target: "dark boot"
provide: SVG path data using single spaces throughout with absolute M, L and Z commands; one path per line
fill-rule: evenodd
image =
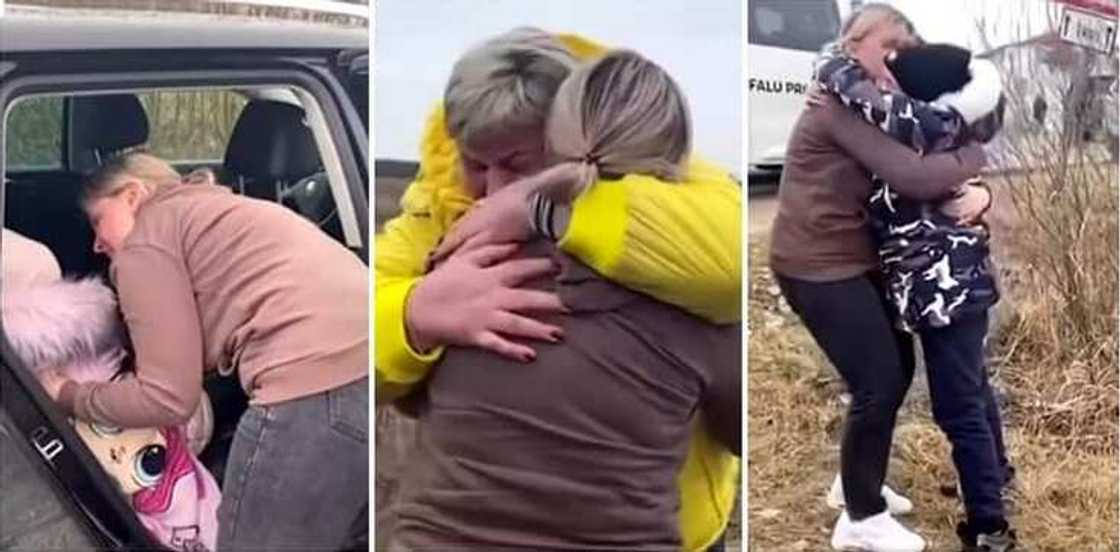
M 1004 521 L 1001 529 L 985 532 L 975 529 L 964 521 L 957 525 L 957 533 L 963 544 L 962 552 L 1004 552 L 1019 551 L 1015 532 Z
M 1021 488 L 1014 468 L 1006 465 L 1005 470 L 1006 475 L 1004 485 L 1001 491 L 1001 497 L 1004 505 L 1005 515 L 1011 516 L 1018 512 L 1018 506 L 1021 501 Z
M 1014 467 L 1009 465 L 1004 465 L 1004 482 L 1001 491 L 1001 498 L 1003 502 L 1005 510 L 1009 514 L 1016 512 L 1019 500 L 1020 490 L 1019 481 L 1016 476 L 1016 471 Z M 956 480 L 951 483 L 946 482 L 939 485 L 939 491 L 941 495 L 947 498 L 951 498 L 962 499 L 963 495 L 960 481 Z

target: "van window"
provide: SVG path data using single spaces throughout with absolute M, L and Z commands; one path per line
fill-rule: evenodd
M 63 99 L 59 97 L 37 97 L 20 101 L 13 105 L 7 122 L 6 159 L 7 168 L 11 171 L 44 170 L 61 169 L 62 162 Z
M 748 4 L 749 35 L 747 40 L 751 44 L 817 52 L 823 45 L 836 37 L 840 25 L 838 10 L 834 0 L 751 0 Z

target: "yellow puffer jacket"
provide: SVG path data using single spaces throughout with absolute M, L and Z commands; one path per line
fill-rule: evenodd
M 666 183 L 647 176 L 628 175 L 620 179 L 598 181 L 573 202 L 569 226 L 558 246 L 612 280 L 715 322 L 735 322 L 741 319 L 741 191 L 728 172 L 692 156 L 685 182 Z M 466 192 L 455 144 L 446 132 L 442 107 L 436 109 L 426 123 L 421 148 L 420 170 L 401 200 L 402 214 L 390 221 L 375 239 L 375 366 L 377 402 L 381 404 L 393 399 L 424 378 L 441 351 L 423 355 L 409 347 L 404 328 L 405 305 L 410 291 L 423 274 L 426 256 L 455 221 L 474 201 Z M 681 492 L 681 529 L 686 551 L 703 550 L 713 543 L 726 527 L 735 496 L 739 460 L 697 427 L 678 481 Z M 574 34 L 558 36 L 579 59 L 588 60 L 602 54 L 606 49 Z

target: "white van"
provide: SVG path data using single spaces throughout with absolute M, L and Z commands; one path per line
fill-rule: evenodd
M 751 0 L 748 5 L 748 43 L 747 56 L 749 137 L 748 184 L 765 184 L 778 182 L 783 164 L 787 142 L 793 126 L 804 105 L 804 94 L 810 83 L 813 59 L 822 46 L 837 36 L 842 18 L 847 16 L 855 2 L 844 0 Z

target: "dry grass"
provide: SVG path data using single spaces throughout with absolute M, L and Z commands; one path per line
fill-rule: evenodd
M 1117 449 L 1118 376 L 1117 367 L 1117 255 L 1117 194 L 1114 166 L 1089 166 L 1065 176 L 1047 172 L 1018 176 L 1004 183 L 1003 195 L 1019 215 L 994 228 L 1006 260 L 1005 276 L 1012 299 L 1006 307 L 1005 331 L 998 333 L 1000 360 L 1013 369 L 1006 370 L 1008 383 L 1017 391 L 1013 411 L 1027 432 L 1054 442 L 1056 446 L 1114 455 Z
M 1077 182 L 1097 189 L 1092 193 L 1072 200 L 1067 189 L 1054 189 L 1052 179 L 1018 176 L 1012 187 L 997 188 L 997 204 L 1004 207 L 991 216 L 1004 273 L 1005 299 L 997 309 L 990 363 L 996 374 L 993 382 L 1006 398 L 1006 434 L 1012 460 L 1018 469 L 1019 491 L 1012 522 L 1031 551 L 1118 551 L 1117 413 L 1117 308 L 1115 172 Z M 803 327 L 782 303 L 770 275 L 762 240 L 751 243 L 748 505 L 749 550 L 827 550 L 830 531 L 837 515 L 824 504 L 823 496 L 838 466 L 838 437 L 844 409 L 838 398 L 843 386 Z M 947 441 L 930 419 L 927 393 L 920 375 L 899 419 L 888 480 L 914 499 L 918 509 L 905 522 L 926 537 L 932 551 L 950 551 L 960 549 L 952 528 L 962 514 L 958 498 L 941 493 L 956 482 Z

